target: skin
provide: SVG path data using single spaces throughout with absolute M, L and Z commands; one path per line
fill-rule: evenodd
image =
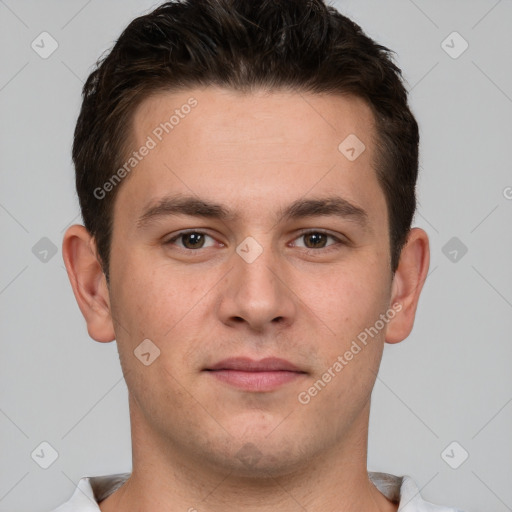
M 69 227 L 63 241 L 63 254 L 71 284 L 91 337 L 100 342 L 116 341 L 128 388 L 133 448 L 133 473 L 127 483 L 100 504 L 101 512 L 150 510 L 173 511 L 325 511 L 397 511 L 397 506 L 382 495 L 368 480 L 366 464 L 370 400 L 385 342 L 398 343 L 411 333 L 419 297 L 429 267 L 429 242 L 424 230 L 412 228 L 395 275 L 391 273 L 386 201 L 372 166 L 375 132 L 374 119 L 368 105 L 357 97 L 298 93 L 287 91 L 241 93 L 214 87 L 154 95 L 141 103 L 133 118 L 133 149 L 139 148 L 160 123 L 193 96 L 199 103 L 122 181 L 115 203 L 109 286 L 99 264 L 94 241 L 82 225 Z M 224 358 L 243 355 L 258 360 L 271 355 L 288 360 L 306 373 L 270 392 L 245 391 L 220 381 L 204 370 Z M 148 205 L 168 194 L 189 195 L 222 204 L 237 216 L 226 220 L 167 214 L 139 229 L 136 222 Z M 337 194 L 367 212 L 367 229 L 349 217 L 320 215 L 299 219 L 279 219 L 279 214 L 295 200 L 328 197 Z M 396 303 L 402 308 L 307 405 L 299 403 L 297 394 L 310 388 L 349 348 L 360 332 L 371 326 Z M 349 161 L 337 147 L 350 134 L 356 134 L 367 148 L 355 161 Z M 256 260 L 248 264 L 235 250 L 248 235 L 259 243 L 263 251 Z M 147 337 L 160 349 L 160 356 L 146 367 L 133 352 Z M 196 250 L 187 238 L 165 244 L 184 229 L 195 229 L 208 235 Z M 319 244 L 302 234 L 303 229 L 328 231 L 329 236 Z M 241 460 L 240 450 L 250 447 L 259 455 L 253 463 Z

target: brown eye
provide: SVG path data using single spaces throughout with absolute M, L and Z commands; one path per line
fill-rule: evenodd
M 305 242 L 306 247 L 311 248 L 325 248 L 328 236 L 327 234 L 317 232 L 313 232 L 303 235 L 302 235 L 306 243 Z
M 344 241 L 331 234 L 321 231 L 305 231 L 295 240 L 303 242 L 301 243 L 294 243 L 293 245 L 304 249 L 315 250 L 320 250 L 322 249 L 329 250 L 332 245 L 333 250 L 337 246 L 344 245 Z M 331 242 L 328 242 L 330 238 Z
M 206 238 L 209 238 L 213 240 L 212 237 L 204 233 L 197 231 L 190 231 L 188 232 L 183 232 L 178 234 L 172 238 L 165 242 L 165 245 L 172 245 L 176 244 L 179 248 L 194 250 L 200 249 L 211 246 L 213 244 L 205 245 Z M 177 243 L 178 239 L 181 243 Z
M 186 248 L 190 249 L 194 249 L 201 248 L 204 244 L 204 235 L 200 233 L 188 233 L 181 235 L 182 241 L 183 239 L 183 244 Z

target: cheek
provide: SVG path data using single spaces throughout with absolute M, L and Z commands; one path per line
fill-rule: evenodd
M 139 362 L 133 356 L 134 350 L 146 339 L 152 340 L 160 352 L 154 366 L 161 365 L 177 376 L 188 372 L 191 363 L 197 355 L 199 346 L 203 343 L 207 312 L 211 312 L 209 291 L 218 280 L 218 276 L 211 275 L 203 279 L 199 279 L 165 263 L 156 265 L 141 257 L 136 258 L 133 254 L 129 259 L 125 258 L 117 274 L 112 276 L 113 298 L 111 302 L 120 354 L 124 364 L 131 368 L 139 369 Z M 165 381 L 170 375 L 162 375 Z
M 310 307 L 329 328 L 332 334 L 341 341 L 347 342 L 349 335 L 355 336 L 362 330 L 374 324 L 381 314 L 386 310 L 390 294 L 390 280 L 382 267 L 382 262 L 376 262 L 369 263 L 367 259 L 365 262 L 346 267 L 338 272 L 334 271 L 330 272 L 324 287 L 312 288 L 308 299 Z
M 116 268 L 114 266 L 116 258 L 112 258 L 112 267 L 116 271 L 111 273 L 111 306 L 119 342 L 135 346 L 146 338 L 152 339 L 161 336 L 159 332 L 155 332 L 155 319 L 160 318 L 162 322 L 169 324 L 172 320 L 172 315 L 176 310 L 168 305 L 177 303 L 176 297 L 177 293 L 172 285 L 168 284 L 139 259 L 124 257 L 121 263 L 118 259 Z

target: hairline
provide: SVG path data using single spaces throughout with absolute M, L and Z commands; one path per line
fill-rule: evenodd
M 375 174 L 380 189 L 383 194 L 386 205 L 388 248 L 391 275 L 395 272 L 391 267 L 393 260 L 393 242 L 389 199 L 381 181 L 381 174 L 378 170 L 389 158 L 386 153 L 379 113 L 371 101 L 362 94 L 342 88 L 338 90 L 327 89 L 323 91 L 312 90 L 309 88 L 294 84 L 281 84 L 273 86 L 253 83 L 244 84 L 240 87 L 227 83 L 220 83 L 213 81 L 205 83 L 199 80 L 189 80 L 186 85 L 178 84 L 161 85 L 147 88 L 142 87 L 136 96 L 135 103 L 129 108 L 125 118 L 118 121 L 121 128 L 116 136 L 125 139 L 120 145 L 115 166 L 117 169 L 127 158 L 131 148 L 136 147 L 135 132 L 135 119 L 143 104 L 154 98 L 161 96 L 191 92 L 195 90 L 208 90 L 215 89 L 232 92 L 246 96 L 254 95 L 262 92 L 269 94 L 286 92 L 297 95 L 308 94 L 319 96 L 341 97 L 360 100 L 368 107 L 371 113 L 372 124 L 369 137 L 373 148 L 372 157 L 370 164 L 372 170 Z M 114 191 L 107 213 L 109 217 L 108 221 L 110 225 L 107 250 L 108 258 L 108 266 L 105 273 L 108 279 L 110 272 L 111 251 L 113 235 L 115 206 L 117 202 L 117 196 L 125 181 L 132 177 L 128 174 Z

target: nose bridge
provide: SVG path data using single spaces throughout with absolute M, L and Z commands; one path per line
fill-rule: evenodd
M 285 284 L 285 273 L 284 264 L 280 259 L 280 253 L 273 251 L 271 239 L 263 236 L 258 240 L 252 237 L 248 237 L 239 244 L 233 257 L 233 270 L 231 274 L 229 289 L 225 291 L 224 303 L 222 311 L 226 321 L 243 319 L 254 328 L 260 330 L 268 323 L 274 321 L 289 322 L 294 314 L 294 305 L 291 291 Z
M 258 297 L 262 301 L 270 302 L 279 291 L 276 281 L 276 276 L 279 265 L 278 258 L 272 247 L 272 243 L 270 239 L 261 237 L 259 241 L 252 237 L 248 237 L 239 244 L 236 250 L 237 255 L 234 257 L 235 263 L 236 274 L 239 278 L 238 286 L 241 293 L 245 295 L 245 298 L 258 303 Z

